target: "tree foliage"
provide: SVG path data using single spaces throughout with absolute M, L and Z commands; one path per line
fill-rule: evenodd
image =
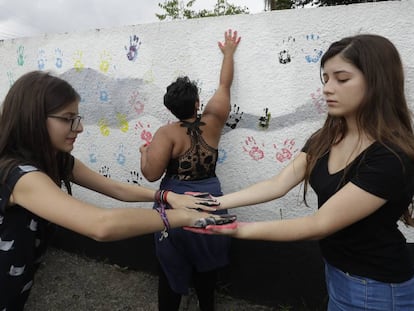
M 158 3 L 159 7 L 164 10 L 164 14 L 155 14 L 159 20 L 191 19 L 196 18 L 218 16 L 228 15 L 245 14 L 249 14 L 249 9 L 246 7 L 237 6 L 229 3 L 225 0 L 217 0 L 216 4 L 212 10 L 203 9 L 198 11 L 193 10 L 193 6 L 196 0 L 183 1 L 177 0 L 171 0 L 169 1 L 165 0 L 164 3 Z
M 265 0 L 265 6 L 266 10 L 279 10 L 284 9 L 297 8 L 307 6 L 312 6 L 316 7 L 323 6 L 328 6 L 345 5 L 357 3 L 375 2 L 384 1 L 394 1 L 392 0 Z

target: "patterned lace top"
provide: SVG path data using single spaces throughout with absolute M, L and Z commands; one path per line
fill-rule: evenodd
M 175 159 L 171 159 L 167 168 L 166 176 L 172 178 L 182 180 L 200 180 L 216 176 L 215 171 L 218 154 L 218 150 L 208 145 L 201 135 L 202 131 L 199 127 L 206 124 L 201 121 L 199 116 L 194 122 L 181 121 L 181 126 L 187 128 L 187 135 L 189 135 L 191 139 L 191 147 L 181 156 Z

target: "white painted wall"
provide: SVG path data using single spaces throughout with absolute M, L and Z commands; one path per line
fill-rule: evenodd
M 234 129 L 226 125 L 221 142 L 217 173 L 221 180 L 225 193 L 234 191 L 275 174 L 300 150 L 308 136 L 321 125 L 325 117 L 325 106 L 321 96 L 321 83 L 319 77 L 319 59 L 330 43 L 343 37 L 360 33 L 376 33 L 390 38 L 400 51 L 405 66 L 407 95 L 410 105 L 414 106 L 414 62 L 413 58 L 414 30 L 414 1 L 406 0 L 321 8 L 266 12 L 258 14 L 222 17 L 126 26 L 121 28 L 93 30 L 86 32 L 63 34 L 48 34 L 44 36 L 0 41 L 0 97 L 4 98 L 11 84 L 25 72 L 37 69 L 51 71 L 68 80 L 82 96 L 80 109 L 85 118 L 85 131 L 78 139 L 74 154 L 92 168 L 111 178 L 157 188 L 158 183 L 149 183 L 140 175 L 139 146 L 152 137 L 159 126 L 174 119 L 163 106 L 162 100 L 166 87 L 179 75 L 186 75 L 199 82 L 201 102 L 205 104 L 217 86 L 222 56 L 216 42 L 223 39 L 223 32 L 229 28 L 238 30 L 242 40 L 235 57 L 236 65 L 232 96 L 233 110 L 229 120 L 229 126 L 241 118 Z M 232 210 L 244 221 L 290 218 L 314 212 L 316 205 L 313 193 L 309 195 L 310 209 L 302 205 L 302 189 L 298 187 L 284 198 L 270 203 Z M 74 196 L 107 207 L 131 205 L 149 207 L 151 204 L 123 204 L 83 189 L 74 188 Z M 268 129 L 259 127 L 259 118 L 265 117 L 265 108 L 271 113 Z M 414 230 L 401 227 L 410 242 L 414 242 Z M 127 53 L 131 45 L 138 51 L 131 61 Z M 286 59 L 289 54 L 290 61 L 282 64 L 278 58 Z

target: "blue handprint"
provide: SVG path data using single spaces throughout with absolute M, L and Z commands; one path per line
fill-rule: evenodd
M 62 51 L 58 48 L 56 48 L 55 51 L 55 55 L 56 59 L 55 64 L 56 68 L 62 68 L 63 62 L 63 55 Z

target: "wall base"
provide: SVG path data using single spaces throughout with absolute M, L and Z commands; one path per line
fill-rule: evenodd
M 232 239 L 231 252 L 231 265 L 221 270 L 219 285 L 219 290 L 224 294 L 243 299 L 259 304 L 277 307 L 288 306 L 292 307 L 291 311 L 298 310 L 326 310 L 327 295 L 324 280 L 323 262 L 321 258 L 318 243 L 311 241 L 283 243 Z M 115 242 L 98 242 L 62 228 L 58 229 L 52 242 L 53 246 L 64 250 L 132 269 L 157 274 L 157 263 L 152 234 L 142 236 Z M 414 244 L 410 242 L 409 246 L 414 258 Z

